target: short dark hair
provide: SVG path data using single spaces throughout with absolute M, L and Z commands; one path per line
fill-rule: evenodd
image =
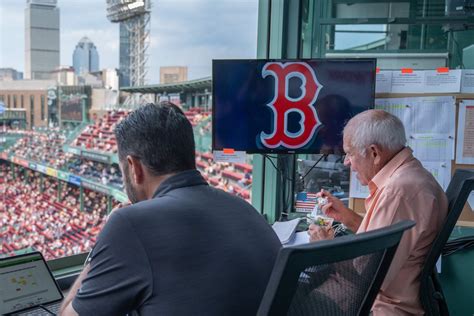
M 150 103 L 137 109 L 129 114 L 126 118 L 117 125 L 115 132 L 118 148 L 119 159 L 123 161 L 127 155 L 136 156 L 151 171 L 153 175 L 158 176 L 191 169 L 195 169 L 195 146 L 192 126 L 180 108 L 171 102 L 161 102 L 157 104 Z

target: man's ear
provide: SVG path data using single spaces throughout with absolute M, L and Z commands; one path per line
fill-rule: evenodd
M 144 167 L 140 160 L 136 157 L 129 155 L 127 157 L 127 163 L 131 173 L 131 178 L 135 183 L 136 184 L 142 184 L 144 181 Z
M 369 148 L 368 153 L 373 160 L 375 165 L 380 165 L 382 162 L 381 151 L 381 149 L 378 145 L 374 144 L 373 144 L 369 146 Z

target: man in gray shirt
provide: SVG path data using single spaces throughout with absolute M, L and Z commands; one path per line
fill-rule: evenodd
M 123 174 L 126 192 L 132 204 L 114 211 L 101 233 L 92 252 L 90 261 L 73 286 L 62 307 L 62 315 L 120 315 L 135 313 L 142 315 L 251 315 L 256 313 L 281 244 L 271 228 L 250 204 L 241 199 L 209 186 L 195 168 L 195 148 L 192 127 L 181 110 L 170 102 L 158 104 L 149 104 L 134 111 L 117 126 L 115 133 L 117 138 L 120 164 Z

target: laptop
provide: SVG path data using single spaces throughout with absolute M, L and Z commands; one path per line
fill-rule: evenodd
M 11 257 L 0 258 L 0 315 L 50 315 L 59 313 L 59 307 L 63 298 L 63 295 L 40 251 Z

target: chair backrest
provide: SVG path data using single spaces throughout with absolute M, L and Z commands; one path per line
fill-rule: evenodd
M 364 233 L 340 237 L 333 240 L 323 241 L 292 247 L 282 248 L 277 258 L 268 284 L 258 311 L 257 315 L 368 315 L 395 253 L 404 231 L 416 225 L 413 221 L 403 221 L 394 225 Z
M 448 209 L 448 213 L 441 230 L 436 236 L 425 261 L 421 275 L 420 298 L 423 306 L 427 315 L 445 315 L 448 313 L 446 304 L 442 296 L 442 291 L 439 285 L 435 284 L 436 280 L 433 279 L 433 274 L 436 274 L 435 267 L 437 261 L 457 221 L 468 198 L 470 193 L 474 188 L 474 170 L 458 169 L 453 176 L 446 191 L 449 204 Z M 440 293 L 434 294 L 437 290 Z

